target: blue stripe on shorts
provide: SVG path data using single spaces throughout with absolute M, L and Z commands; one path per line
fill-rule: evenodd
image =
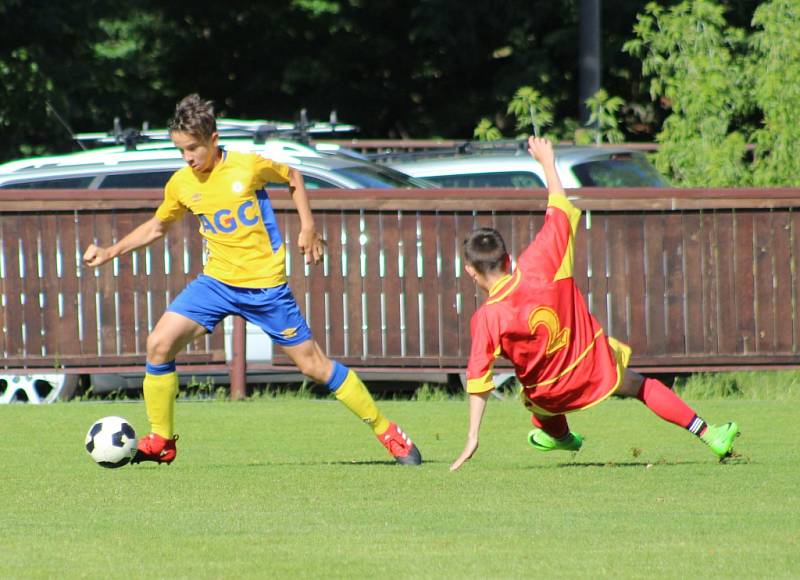
M 202 273 L 186 287 L 169 306 L 166 310 L 184 316 L 200 324 L 210 333 L 223 318 L 229 315 L 238 314 L 248 321 L 258 326 L 278 344 L 288 346 L 299 344 L 311 338 L 311 332 L 287 284 L 269 288 L 242 288 L 228 285 Z

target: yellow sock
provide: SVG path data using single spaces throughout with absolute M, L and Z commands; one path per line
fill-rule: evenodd
M 334 393 L 337 399 L 364 422 L 370 426 L 376 435 L 381 435 L 388 429 L 390 422 L 379 410 L 368 390 L 355 372 L 348 370 L 346 377 Z
M 178 392 L 178 374 L 174 371 L 164 374 L 154 374 L 146 373 L 143 383 L 143 389 L 146 409 L 152 432 L 166 438 L 172 438 L 174 434 L 174 409 L 175 399 Z

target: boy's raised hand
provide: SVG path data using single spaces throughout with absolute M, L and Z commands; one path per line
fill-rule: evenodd
M 528 151 L 530 155 L 544 166 L 554 164 L 555 160 L 555 157 L 552 144 L 550 140 L 545 138 L 531 136 L 528 140 Z

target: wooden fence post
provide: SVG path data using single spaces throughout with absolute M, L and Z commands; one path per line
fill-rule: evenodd
M 244 319 L 239 316 L 234 316 L 233 321 L 233 332 L 232 341 L 233 349 L 231 361 L 230 390 L 231 399 L 236 400 L 244 399 L 246 395 L 246 324 Z

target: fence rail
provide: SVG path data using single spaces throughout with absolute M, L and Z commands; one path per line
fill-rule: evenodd
M 677 190 L 622 190 L 583 189 L 570 191 L 584 212 L 577 237 L 575 275 L 592 311 L 609 333 L 633 346 L 635 367 L 674 371 L 737 367 L 793 367 L 800 363 L 799 270 L 800 253 L 800 189 Z M 497 227 L 516 256 L 543 224 L 545 191 L 497 190 L 318 190 L 311 193 L 317 225 L 329 243 L 324 264 L 307 268 L 296 249 L 298 221 L 287 193 L 277 192 L 272 200 L 288 247 L 287 269 L 295 296 L 323 350 L 351 366 L 416 370 L 463 367 L 469 351 L 469 318 L 483 299 L 462 269 L 460 242 L 475 226 Z M 202 243 L 192 216 L 172 228 L 165 239 L 95 271 L 80 266 L 80 255 L 91 242 L 111 243 L 151 216 L 162 195 L 158 190 L 94 191 L 4 191 L 0 191 L 0 287 L 3 331 L 0 343 L 5 369 L 130 365 L 144 361 L 146 337 L 167 304 L 202 268 Z M 191 345 L 178 361 L 184 364 L 224 364 L 224 338 L 220 329 Z M 276 353 L 272 365 L 290 364 L 286 358 Z

